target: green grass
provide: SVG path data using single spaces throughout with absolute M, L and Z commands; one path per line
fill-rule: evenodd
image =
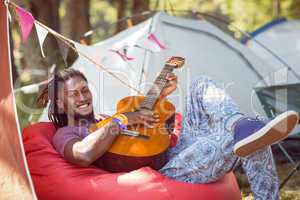
M 280 191 L 281 200 L 300 200 L 300 172 L 296 172 L 296 173 L 286 184 Z M 246 174 L 240 174 L 239 172 L 235 172 L 242 194 L 243 200 L 254 200 L 253 196 L 252 196 L 248 181 L 245 175 Z M 284 163 L 286 164 L 277 164 L 277 169 L 280 180 L 280 182 L 284 179 L 292 168 L 291 164 Z

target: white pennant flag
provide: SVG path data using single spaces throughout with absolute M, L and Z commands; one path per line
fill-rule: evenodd
M 48 31 L 44 28 L 39 25 L 40 24 L 34 23 L 36 28 L 38 38 L 40 46 L 42 56 L 45 57 L 43 49 L 43 44 L 48 33 Z

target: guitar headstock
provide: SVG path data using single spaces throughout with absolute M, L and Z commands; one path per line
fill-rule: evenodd
M 177 56 L 172 56 L 174 57 L 169 58 L 166 63 L 168 65 L 170 65 L 174 67 L 175 68 L 180 68 L 184 65 L 185 61 L 185 58 Z

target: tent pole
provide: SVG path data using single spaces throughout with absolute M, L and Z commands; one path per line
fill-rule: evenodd
M 150 57 L 151 53 L 145 50 L 144 55 L 143 64 L 140 76 L 139 84 L 139 88 L 137 89 L 141 90 L 141 87 L 140 86 L 142 85 L 143 77 L 144 76 L 146 77 L 147 75 L 145 71 L 145 69 L 146 65 L 148 65 L 149 59 L 149 55 Z M 148 33 L 149 34 L 151 33 L 153 28 L 154 19 L 155 18 L 151 19 L 151 22 L 149 26 Z M 147 60 L 147 64 L 146 64 L 146 60 Z
M 273 5 L 274 15 L 275 19 L 279 18 L 279 17 L 281 13 L 281 5 L 280 0 L 273 0 Z
M 20 131 L 17 117 L 15 100 L 13 90 L 12 75 L 10 57 L 9 32 L 8 23 L 7 1 L 0 0 L 0 32 L 1 30 L 0 39 L 1 48 L 0 59 L 0 79 L 1 81 L 0 96 L 0 162 L 1 166 L 0 171 L 0 188 L 1 200 L 22 199 L 28 200 L 37 199 L 34 190 L 27 165 Z

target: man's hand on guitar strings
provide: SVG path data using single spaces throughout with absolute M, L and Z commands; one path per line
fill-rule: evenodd
M 168 73 L 170 74 L 167 74 L 166 78 L 168 81 L 166 85 L 162 91 L 160 95 L 160 97 L 161 99 L 167 96 L 172 93 L 172 92 L 176 90 L 177 86 L 178 80 L 177 76 L 173 73 Z
M 150 110 L 143 109 L 132 112 L 124 113 L 124 114 L 128 119 L 128 125 L 136 125 L 141 124 L 139 125 L 144 125 L 148 128 L 153 128 L 155 124 L 159 122 L 159 115 Z

